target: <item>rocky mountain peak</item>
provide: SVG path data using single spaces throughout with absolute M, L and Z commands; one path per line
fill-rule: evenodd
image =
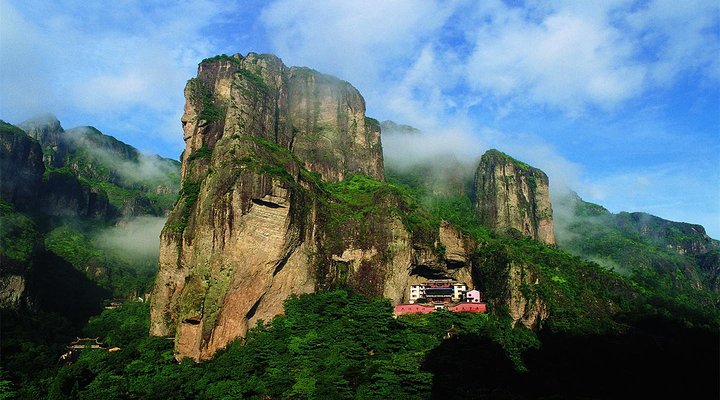
M 556 244 L 553 229 L 552 210 L 549 193 L 549 181 L 547 175 L 542 171 L 527 164 L 517 160 L 497 150 L 491 149 L 482 156 L 475 175 L 475 184 L 476 206 L 483 222 L 487 226 L 500 231 L 516 230 L 524 235 L 548 244 Z
M 44 140 L 48 135 L 64 131 L 59 121 L 55 115 L 51 114 L 41 114 L 25 121 L 19 124 L 18 127 L 25 131 L 30 136 L 37 140 L 41 145 L 45 144 Z
M 63 137 L 65 132 L 61 125 L 59 120 L 52 114 L 43 114 L 27 120 L 17 126 L 38 142 L 43 150 L 43 160 L 45 164 L 51 167 L 59 167 L 62 165 L 64 156 L 68 153 L 68 149 Z
M 299 67 L 287 68 L 278 57 L 271 55 L 251 53 L 244 57 L 238 54 L 232 56 L 222 55 L 207 59 L 200 63 L 197 78 L 190 79 L 185 91 L 187 102 L 182 120 L 186 145 L 184 157 L 191 157 L 194 152 L 202 148 L 213 149 L 220 140 L 228 141 L 233 135 L 258 137 L 270 141 L 288 149 L 301 160 L 306 168 L 321 175 L 323 179 L 336 182 L 353 173 L 360 173 L 380 180 L 384 178 L 379 122 L 365 116 L 365 101 L 358 91 L 349 83 L 307 68 Z

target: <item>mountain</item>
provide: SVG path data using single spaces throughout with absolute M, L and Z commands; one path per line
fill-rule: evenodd
M 252 54 L 210 57 L 199 64 L 197 77 L 188 81 L 183 126 L 186 145 L 180 171 L 181 189 L 160 236 L 160 265 L 149 303 L 132 302 L 90 318 L 81 334 L 101 338 L 115 351 L 83 351 L 63 367 L 52 366 L 63 347 L 42 345 L 33 335 L 48 337 L 58 331 L 56 314 L 3 315 L 3 365 L 21 398 L 416 398 L 628 398 L 661 397 L 717 398 L 719 297 L 706 286 L 687 285 L 681 269 L 661 270 L 666 255 L 656 258 L 660 247 L 683 262 L 697 261 L 697 271 L 712 262 L 716 244 L 699 226 L 675 223 L 647 216 L 608 215 L 598 206 L 583 203 L 570 215 L 565 203 L 551 204 L 545 173 L 493 149 L 470 166 L 450 156 L 412 157 L 402 164 L 389 157 L 378 122 L 365 116 L 364 99 L 350 84 L 305 68 L 287 67 L 276 56 Z M 36 217 L 3 202 L 3 215 L 10 223 L 2 245 L 15 257 L 47 255 L 30 268 L 64 309 L 73 298 L 92 306 L 93 300 L 72 289 L 84 282 L 103 283 L 104 252 L 96 252 L 92 224 L 114 224 L 100 216 Z M 127 148 L 85 127 L 80 138 L 44 151 L 62 155 L 63 164 L 52 165 L 58 157 L 45 157 L 49 169 L 63 169 L 99 194 L 103 182 L 145 196 L 159 186 L 136 184 L 118 170 L 95 169 L 104 159 L 89 152 L 76 160 L 72 144 L 112 150 L 114 157 L 137 166 Z M 483 292 L 488 314 L 440 312 L 393 317 L 391 305 L 408 300 L 408 286 L 432 278 L 456 278 Z M 598 228 L 577 218 L 578 210 L 601 212 L 611 248 L 626 238 L 635 240 L 631 251 L 655 261 L 641 273 L 620 274 L 601 259 L 588 256 L 589 244 L 571 235 Z M 422 132 L 385 122 L 399 142 L 422 139 Z M 119 212 L 133 213 L 120 196 L 109 202 Z M 67 296 L 52 291 L 49 282 L 69 282 L 72 277 L 83 279 L 61 286 Z M 136 240 L 116 247 L 124 253 L 136 248 Z M 0 373 L 0 395 L 8 384 Z M 22 148 L 43 148 L 39 140 Z M 570 254 L 569 238 L 580 251 Z M 76 275 L 51 274 L 56 268 Z M 205 361 L 199 363 L 177 362 L 185 358 Z M 56 136 L 73 136 L 72 129 Z
M 285 67 L 276 56 L 252 54 L 216 57 L 200 63 L 197 78 L 190 79 L 185 91 L 184 137 L 187 145 L 183 156 L 181 196 L 162 233 L 160 269 L 153 293 L 151 334 L 175 337 L 178 358 L 208 359 L 232 340 L 243 336 L 258 320 L 268 320 L 282 312 L 283 301 L 292 295 L 346 286 L 368 296 L 386 296 L 396 303 L 405 300 L 408 285 L 430 276 L 447 275 L 471 281 L 469 260 L 460 249 L 449 262 L 441 250 L 443 237 L 447 243 L 465 241 L 457 231 L 426 223 L 412 200 L 395 187 L 384 182 L 382 150 L 377 121 L 365 116 L 365 100 L 350 84 L 305 68 Z
M 574 193 L 561 199 L 561 207 L 570 212 L 560 214 L 558 220 L 558 245 L 565 250 L 592 260 L 643 281 L 657 285 L 660 290 L 671 292 L 676 289 L 695 289 L 690 292 L 698 294 L 707 291 L 720 293 L 720 241 L 710 238 L 701 225 L 669 221 L 649 214 L 636 212 L 613 214 L 602 206 L 584 201 Z
M 453 278 L 483 290 L 494 312 L 508 319 L 512 326 L 593 332 L 616 326 L 613 318 L 636 307 L 655 287 L 644 288 L 592 262 L 584 261 L 552 246 L 555 241 L 547 175 L 494 149 L 482 156 L 474 177 L 461 166 L 450 190 L 438 190 L 437 179 L 428 179 L 443 159 L 433 159 L 420 168 L 390 168 L 386 177 L 378 124 L 364 115 L 364 99 L 350 84 L 306 68 L 286 67 L 276 56 L 251 53 L 246 56 L 217 56 L 199 63 L 198 76 L 188 81 L 183 122 L 186 147 L 182 159 L 182 190 L 162 232 L 159 272 L 153 289 L 150 334 L 175 338 L 175 357 L 207 360 L 235 339 L 243 338 L 258 321 L 267 321 L 283 312 L 283 302 L 293 295 L 345 288 L 369 297 L 383 296 L 396 304 L 407 300 L 409 285 L 431 278 Z M 420 133 L 404 128 L 399 133 L 410 139 Z
M 142 154 L 136 149 L 90 127 L 80 127 L 65 131 L 53 115 L 44 115 L 24 122 L 16 126 L 0 121 L 0 192 L 2 228 L 0 258 L 3 266 L 0 293 L 2 307 L 63 310 L 55 295 L 58 289 L 46 286 L 56 278 L 56 283 L 70 285 L 72 280 L 84 282 L 73 284 L 77 288 L 99 286 L 115 295 L 125 297 L 141 289 L 152 276 L 155 268 L 152 253 L 136 257 L 137 249 L 118 249 L 111 243 L 120 231 L 146 221 L 141 218 L 157 217 L 164 220 L 164 215 L 174 202 L 179 188 L 179 162 Z M 77 318 L 101 307 L 101 298 L 94 297 L 82 307 L 66 307 L 70 309 L 82 309 Z M 107 297 L 112 294 L 82 289 L 87 293 Z M 64 296 L 70 302 L 82 299 L 84 295 Z

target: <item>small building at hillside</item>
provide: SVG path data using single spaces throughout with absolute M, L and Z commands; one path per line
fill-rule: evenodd
M 481 293 L 477 290 L 470 290 L 465 293 L 465 298 L 466 302 L 473 303 L 480 303 L 481 301 Z

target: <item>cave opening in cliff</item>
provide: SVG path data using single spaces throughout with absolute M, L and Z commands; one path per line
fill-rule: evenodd
M 441 271 L 425 265 L 416 265 L 412 267 L 410 274 L 414 276 L 419 276 L 429 280 L 444 279 L 452 279 L 448 275 Z

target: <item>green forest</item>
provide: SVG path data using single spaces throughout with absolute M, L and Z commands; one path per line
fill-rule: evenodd
M 148 336 L 149 314 L 148 304 L 130 303 L 90 319 L 82 333 L 90 337 L 101 337 L 107 345 L 120 347 L 121 351 L 85 350 L 71 366 L 38 368 L 39 360 L 17 360 L 7 367 L 32 371 L 21 386 L 3 384 L 4 395 L 29 398 L 70 399 L 306 399 L 555 398 L 605 398 L 663 396 L 673 393 L 690 399 L 712 396 L 718 346 L 714 330 L 700 327 L 688 328 L 686 322 L 672 320 L 659 314 L 628 313 L 617 319 L 625 328 L 596 335 L 549 329 L 538 333 L 519 327 L 512 329 L 508 321 L 496 315 L 439 312 L 423 316 L 405 316 L 394 320 L 390 303 L 383 299 L 371 299 L 342 290 L 289 298 L 284 314 L 255 327 L 244 340 L 235 341 L 208 363 L 174 362 L 172 340 Z

